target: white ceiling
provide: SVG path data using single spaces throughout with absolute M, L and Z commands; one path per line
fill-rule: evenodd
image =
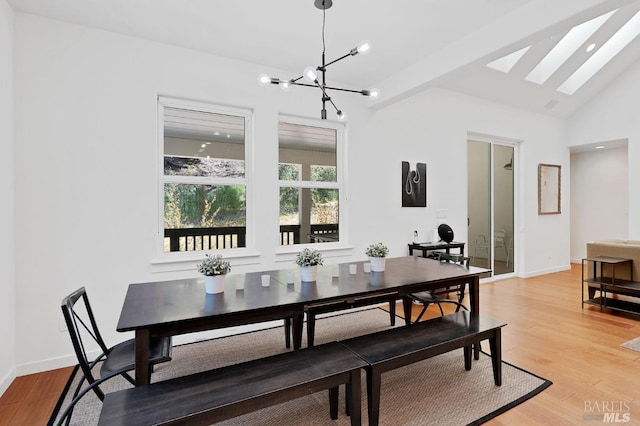
M 524 80 L 525 76 L 572 27 L 614 9 L 623 8 L 617 15 L 631 15 L 640 8 L 640 0 L 408 0 L 398 1 L 366 0 L 334 0 L 333 7 L 326 11 L 326 42 L 327 62 L 342 56 L 364 39 L 372 41 L 373 49 L 369 55 L 358 55 L 331 66 L 326 75 L 332 84 L 354 89 L 379 88 L 383 92 L 379 101 L 369 101 L 372 107 L 384 106 L 431 86 L 437 86 L 527 109 L 561 117 L 568 117 L 640 57 L 640 41 L 638 37 L 572 96 L 555 90 L 588 56 L 574 55 L 542 85 Z M 281 70 L 280 79 L 299 77 L 305 67 L 319 65 L 322 46 L 322 12 L 313 6 L 313 0 L 280 0 L 276 1 L 236 0 L 8 0 L 15 11 L 43 16 L 250 62 Z M 488 68 L 485 64 L 530 45 L 532 46 L 508 74 Z M 610 19 L 600 33 L 593 34 L 599 46 L 623 19 Z

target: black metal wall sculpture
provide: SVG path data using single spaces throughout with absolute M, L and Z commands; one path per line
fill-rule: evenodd
M 416 163 L 416 169 L 411 171 L 409 162 L 402 161 L 402 207 L 426 207 L 427 178 L 426 171 L 426 163 Z

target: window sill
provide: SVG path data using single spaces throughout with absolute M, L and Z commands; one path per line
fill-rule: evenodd
M 298 252 L 307 247 L 315 249 L 322 253 L 324 259 L 338 258 L 342 258 L 353 255 L 353 246 L 337 243 L 322 243 L 320 244 L 305 244 L 282 246 L 276 250 L 276 262 L 289 262 L 294 261 Z
M 209 251 L 192 251 L 176 253 L 165 254 L 151 260 L 151 273 L 175 272 L 188 271 L 194 272 L 197 268 L 197 264 L 201 262 L 206 253 L 212 253 Z M 232 266 L 260 264 L 260 253 L 243 249 L 226 250 L 223 255 L 226 260 L 232 261 Z

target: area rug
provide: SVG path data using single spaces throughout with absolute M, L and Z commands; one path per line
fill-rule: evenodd
M 640 337 L 627 341 L 619 346 L 638 352 L 640 352 Z
M 481 424 L 534 396 L 549 386 L 551 382 L 503 361 L 503 384 L 499 387 L 494 385 L 490 356 L 482 352 L 479 361 L 474 361 L 471 371 L 464 370 L 463 353 L 460 349 L 383 374 L 380 425 L 450 425 Z M 174 347 L 172 361 L 157 366 L 152 377 L 153 382 L 283 352 L 284 348 L 284 334 L 282 326 L 270 329 Z M 330 421 L 327 392 L 321 392 L 219 423 L 226 426 L 253 425 L 267 426 L 294 425 L 349 425 L 349 419 L 345 414 L 343 388 L 341 388 L 339 419 Z M 375 308 L 319 319 L 316 324 L 316 344 L 347 338 L 389 328 L 389 313 L 381 309 Z M 71 424 L 85 426 L 97 424 L 102 402 L 91 392 L 76 405 Z M 117 376 L 101 386 L 106 393 L 130 387 L 129 383 Z M 362 410 L 363 424 L 367 424 L 366 387 L 363 373 L 362 392 Z M 63 393 L 59 406 L 65 407 L 71 396 Z M 72 374 L 69 384 L 73 390 L 80 374 Z M 396 326 L 402 326 L 404 320 L 399 319 Z

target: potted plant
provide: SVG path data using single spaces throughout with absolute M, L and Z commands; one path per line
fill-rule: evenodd
M 385 258 L 389 251 L 388 247 L 380 242 L 379 243 L 371 244 L 366 248 L 365 253 L 369 258 L 371 265 L 371 270 L 375 272 L 381 272 L 385 270 Z
M 301 277 L 302 281 L 307 282 L 311 282 L 316 281 L 317 277 L 317 266 L 323 264 L 322 254 L 316 250 L 309 248 L 305 248 L 297 254 L 296 260 L 296 264 L 300 266 Z
M 224 292 L 224 280 L 225 276 L 231 269 L 230 262 L 223 260 L 222 255 L 211 255 L 207 254 L 205 258 L 198 266 L 198 271 L 205 276 L 205 287 L 206 293 L 213 294 Z

